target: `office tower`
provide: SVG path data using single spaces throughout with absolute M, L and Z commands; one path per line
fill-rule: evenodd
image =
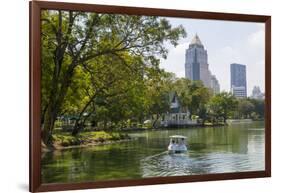
M 246 66 L 242 64 L 241 64 L 234 63 L 230 65 L 231 81 L 231 91 L 235 97 L 236 96 L 238 98 L 242 98 L 247 97 L 247 89 L 246 72 Z
M 215 76 L 211 74 L 209 68 L 207 50 L 205 50 L 203 45 L 198 35 L 196 34 L 189 45 L 189 47 L 186 51 L 185 58 L 185 77 L 191 80 L 201 80 L 206 87 L 210 88 L 215 92 L 213 93 L 218 93 L 219 91 L 219 83 Z

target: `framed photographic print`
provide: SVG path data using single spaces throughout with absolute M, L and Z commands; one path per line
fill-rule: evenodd
M 160 9 L 36 1 L 30 1 L 30 191 L 52 191 L 125 186 L 248 178 L 271 177 L 271 16 Z

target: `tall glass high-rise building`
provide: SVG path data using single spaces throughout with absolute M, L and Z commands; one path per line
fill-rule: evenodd
M 231 81 L 231 90 L 235 97 L 242 98 L 247 97 L 247 88 L 246 71 L 246 65 L 234 63 L 230 65 Z
M 208 59 L 207 50 L 205 50 L 203 45 L 200 39 L 197 34 L 196 34 L 189 45 L 189 47 L 186 51 L 185 58 L 185 77 L 191 80 L 201 80 L 206 87 L 210 88 L 215 92 L 213 93 L 218 93 L 220 87 L 218 82 L 215 76 L 212 75 L 209 69 Z

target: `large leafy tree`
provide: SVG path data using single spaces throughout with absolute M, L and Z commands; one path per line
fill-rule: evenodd
M 231 93 L 223 92 L 212 97 L 209 103 L 210 113 L 213 116 L 217 119 L 222 117 L 225 123 L 227 119 L 233 112 L 237 107 L 237 100 Z
M 191 102 L 191 96 L 189 90 L 189 86 L 191 85 L 191 81 L 189 79 L 183 78 L 179 78 L 181 79 L 177 79 L 174 83 L 174 89 L 179 97 L 182 108 L 186 110 L 187 111 L 189 106 Z
M 86 87 L 85 82 L 93 82 L 89 74 L 96 63 L 102 57 L 114 58 L 123 61 L 123 65 L 126 65 L 124 58 L 126 54 L 133 57 L 139 57 L 141 62 L 142 66 L 158 67 L 159 63 L 158 57 L 166 58 L 168 52 L 163 43 L 168 42 L 175 46 L 180 37 L 184 37 L 186 35 L 184 30 L 181 26 L 173 28 L 166 19 L 156 17 L 119 15 L 90 13 L 86 13 L 58 10 L 60 11 L 42 11 L 42 106 L 41 120 L 42 124 L 42 138 L 44 143 L 49 146 L 52 145 L 52 134 L 56 118 L 64 111 L 68 111 L 67 104 L 74 106 L 70 108 L 74 111 L 81 109 L 83 111 L 96 92 Z M 70 93 L 78 96 L 76 101 Z M 88 96 L 83 94 L 86 89 Z M 75 77 L 81 77 L 78 82 Z
M 239 113 L 240 117 L 245 118 L 249 118 L 251 114 L 254 110 L 255 106 L 250 101 L 246 99 L 243 99 L 238 101 L 238 105 L 237 109 Z
M 265 114 L 265 101 L 262 99 L 248 99 L 254 106 L 253 113 L 254 111 L 258 118 L 259 118 L 263 119 Z
M 195 115 L 199 115 L 200 111 L 200 109 L 205 107 L 205 106 L 209 100 L 211 95 L 211 93 L 209 89 L 205 87 L 201 81 L 191 81 L 187 79 L 182 78 L 177 80 L 174 84 L 175 85 L 174 87 L 179 96 L 181 103 L 182 106 L 190 111 L 190 116 Z
M 190 114 L 199 114 L 199 109 L 204 107 L 206 105 L 210 98 L 211 94 L 209 89 L 203 85 L 202 81 L 192 81 L 189 87 L 189 91 L 188 89 L 191 99 L 189 105 Z
M 104 122 L 104 129 L 106 129 L 108 122 L 113 123 L 116 125 L 126 119 L 134 118 L 139 118 L 139 114 L 143 111 L 144 104 L 142 100 L 144 96 L 142 92 L 144 86 L 144 82 L 142 74 L 144 69 L 141 69 L 141 61 L 138 56 L 134 58 L 128 55 L 124 55 L 122 59 L 114 57 L 100 57 L 100 60 L 92 61 L 91 68 L 87 68 L 90 77 L 90 81 L 87 85 L 87 90 L 86 94 L 87 98 L 87 102 L 80 112 L 74 128 L 72 134 L 76 135 L 83 126 L 86 120 L 90 117 L 95 122 Z M 86 112 L 86 116 L 82 116 L 85 114 Z
M 150 70 L 149 76 L 154 78 L 152 78 L 148 79 L 146 83 L 147 87 L 146 94 L 148 106 L 148 115 L 152 116 L 153 121 L 152 125 L 155 129 L 157 127 L 157 123 L 162 114 L 164 114 L 168 112 L 170 108 L 170 104 L 169 95 L 172 90 L 174 79 L 175 81 L 175 75 L 171 73 L 165 72 L 162 70 L 160 71 L 156 70 Z

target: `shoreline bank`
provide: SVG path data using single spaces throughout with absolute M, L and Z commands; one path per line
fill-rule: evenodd
M 142 131 L 146 131 L 163 130 L 180 129 L 185 129 L 201 127 L 215 127 L 226 126 L 229 124 L 225 123 L 227 124 L 221 123 L 217 123 L 219 124 L 209 124 L 211 125 L 204 124 L 206 125 L 201 124 L 185 125 L 171 125 L 167 127 L 150 128 L 127 128 L 119 130 L 121 132 L 127 132 Z
M 99 146 L 112 144 L 126 142 L 134 140 L 135 139 L 131 137 L 127 134 L 133 132 L 156 131 L 163 130 L 184 129 L 206 127 L 222 127 L 230 125 L 229 123 L 223 123 L 211 124 L 205 123 L 204 125 L 202 124 L 191 125 L 185 126 L 187 125 L 181 125 L 166 127 L 150 128 L 146 128 L 142 127 L 138 128 L 135 127 L 122 129 L 113 132 L 111 131 L 104 131 L 100 130 L 90 131 L 81 132 L 78 136 L 74 137 L 70 133 L 62 132 L 54 134 L 54 142 L 53 147 L 49 148 L 42 143 L 41 147 L 43 152 L 46 152 L 60 150 L 76 148 L 81 148 L 93 146 Z M 244 121 L 240 122 L 239 121 L 235 123 L 244 123 Z
M 134 138 L 129 138 L 131 139 L 126 139 L 114 141 L 99 142 L 95 142 L 84 144 L 77 145 L 63 146 L 55 144 L 52 148 L 48 148 L 44 145 L 41 146 L 43 154 L 45 152 L 50 152 L 60 150 L 64 150 L 78 148 L 83 148 L 97 146 L 107 145 L 120 143 L 127 142 L 134 140 Z
M 68 149 L 78 147 L 83 147 L 94 146 L 110 144 L 127 141 L 131 140 L 131 137 L 126 133 L 122 132 L 100 131 L 86 131 L 82 132 L 75 136 L 72 136 L 70 132 L 57 131 L 57 132 L 52 135 L 53 141 L 53 143 L 51 147 L 47 147 L 42 141 L 41 147 L 43 152 L 44 151 L 52 151 L 57 150 Z

